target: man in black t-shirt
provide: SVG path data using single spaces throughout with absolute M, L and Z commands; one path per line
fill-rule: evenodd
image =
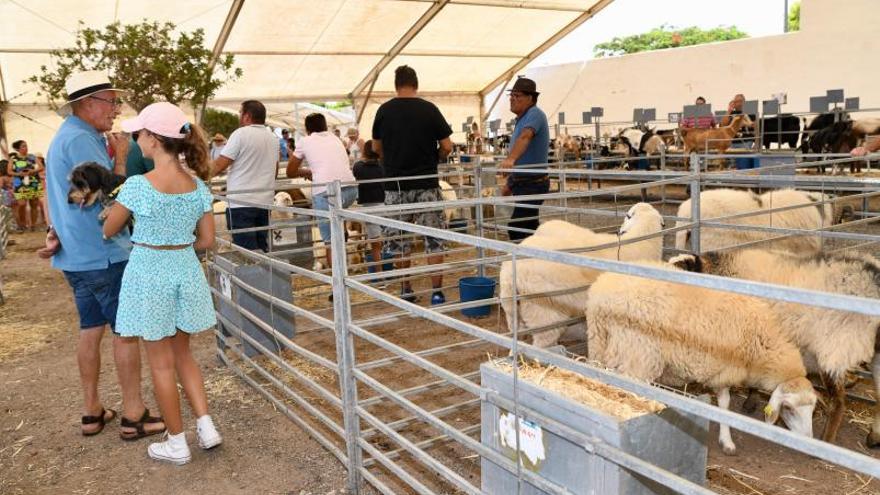
M 451 128 L 435 105 L 417 96 L 418 78 L 413 68 L 404 65 L 395 69 L 395 88 L 398 96 L 380 105 L 374 120 L 372 132 L 373 149 L 381 156 L 386 178 L 402 178 L 385 182 L 385 204 L 389 205 L 410 203 L 442 201 L 437 178 L 401 179 L 408 176 L 437 175 L 438 161 L 445 160 L 452 149 Z M 432 211 L 400 215 L 399 220 L 441 229 L 445 228 L 442 208 L 438 208 Z M 397 229 L 385 228 L 382 233 L 389 238 L 386 250 L 396 256 L 404 256 L 409 249 L 410 239 L 399 239 L 403 233 Z M 441 239 L 426 237 L 425 246 L 429 264 L 443 263 L 443 244 Z M 431 278 L 434 290 L 431 300 L 432 304 L 441 304 L 446 301 L 441 289 L 443 276 L 434 274 Z M 411 302 L 416 300 L 409 281 L 403 281 L 400 297 Z M 406 268 L 410 266 L 409 260 L 401 260 L 398 264 L 399 268 Z

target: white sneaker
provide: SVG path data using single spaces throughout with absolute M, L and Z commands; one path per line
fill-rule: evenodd
M 183 465 L 191 461 L 191 453 L 186 441 L 184 431 L 176 435 L 171 435 L 166 432 L 163 437 L 166 441 L 149 444 L 148 453 L 150 458 L 171 463 L 177 465 Z
M 197 421 L 197 429 L 198 443 L 201 448 L 205 450 L 211 449 L 221 444 L 222 442 L 222 438 L 214 425 L 210 415 L 201 416 Z

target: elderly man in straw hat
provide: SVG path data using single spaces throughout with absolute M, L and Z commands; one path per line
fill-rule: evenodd
M 119 175 L 124 175 L 128 148 L 128 137 L 120 134 L 109 134 L 106 142 L 104 134 L 110 131 L 122 105 L 120 90 L 113 87 L 103 71 L 86 71 L 72 74 L 66 82 L 67 101 L 58 111 L 65 118 L 47 150 L 47 185 L 50 225 L 45 248 L 38 253 L 43 257 L 52 257 L 52 267 L 62 270 L 72 289 L 79 317 L 80 329 L 77 350 L 77 357 L 84 400 L 81 431 L 84 436 L 96 435 L 116 416 L 116 412 L 104 406 L 98 395 L 98 385 L 100 370 L 100 344 L 107 324 L 114 330 L 119 290 L 123 272 L 129 256 L 130 243 L 127 230 L 111 239 L 103 239 L 98 216 L 102 206 L 95 204 L 87 207 L 68 203 L 69 175 L 74 168 L 84 162 L 95 162 Z M 165 431 L 161 418 L 151 416 L 142 399 L 139 339 L 115 337 L 113 343 L 114 358 L 122 394 L 122 415 L 120 437 L 124 440 L 133 440 Z M 115 163 L 109 156 L 108 141 L 115 154 Z
M 220 133 L 216 133 L 213 137 L 210 146 L 210 156 L 211 160 L 216 160 L 220 155 L 222 151 L 225 146 L 227 141 L 224 135 Z

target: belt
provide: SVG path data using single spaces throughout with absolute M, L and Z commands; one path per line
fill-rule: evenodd
M 148 248 L 156 250 L 180 250 L 185 249 L 192 246 L 192 244 L 174 245 L 152 245 L 140 243 L 131 243 L 136 246 Z
M 533 174 L 516 176 L 516 174 L 510 174 L 510 182 L 513 184 L 536 184 L 550 181 L 549 180 L 549 176 L 545 174 L 543 175 L 537 175 Z

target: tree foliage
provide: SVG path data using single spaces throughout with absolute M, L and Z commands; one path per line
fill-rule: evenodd
M 675 29 L 667 25 L 663 25 L 646 33 L 624 37 L 615 37 L 610 41 L 594 45 L 594 55 L 598 57 L 621 55 L 661 49 L 689 46 L 707 43 L 739 39 L 749 37 L 746 33 L 741 31 L 734 26 L 713 28 L 708 30 L 704 30 L 694 26 L 681 29 Z
M 234 68 L 234 57 L 228 54 L 218 58 L 212 73 L 209 67 L 213 52 L 204 46 L 204 31 L 200 29 L 190 32 L 174 33 L 175 24 L 151 22 L 145 20 L 139 24 L 123 25 L 117 22 L 100 29 L 87 28 L 81 20 L 74 47 L 50 51 L 53 67 L 41 66 L 40 73 L 25 80 L 37 85 L 41 94 L 46 94 L 52 107 L 65 98 L 64 83 L 72 72 L 83 70 L 105 70 L 114 86 L 128 90 L 125 100 L 137 111 L 156 101 L 167 101 L 177 104 L 188 100 L 196 107 L 201 106 L 227 82 L 238 78 L 243 74 L 240 68 Z
M 800 27 L 800 15 L 801 5 L 799 1 L 790 6 L 788 14 L 788 31 L 798 31 Z
M 231 134 L 239 125 L 239 120 L 237 116 L 231 113 L 207 108 L 203 115 L 201 125 L 211 137 L 216 133 L 220 133 L 228 138 Z

